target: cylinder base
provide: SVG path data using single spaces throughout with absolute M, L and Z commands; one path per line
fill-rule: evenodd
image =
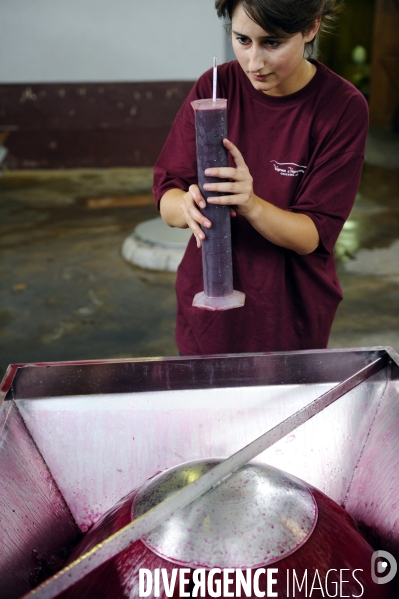
M 197 293 L 194 298 L 192 305 L 195 307 L 212 311 L 219 311 L 242 307 L 245 302 L 245 294 L 242 292 L 234 290 L 230 295 L 219 297 L 212 297 L 208 296 L 203 292 Z

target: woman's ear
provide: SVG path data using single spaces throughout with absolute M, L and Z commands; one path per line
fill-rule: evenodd
M 321 22 L 321 18 L 319 16 L 315 21 L 311 29 L 304 35 L 304 39 L 305 43 L 311 42 L 314 39 L 318 32 L 320 27 Z

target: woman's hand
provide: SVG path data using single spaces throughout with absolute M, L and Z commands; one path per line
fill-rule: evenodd
M 310 217 L 303 214 L 281 209 L 266 200 L 256 196 L 253 190 L 253 179 L 241 153 L 235 145 L 226 139 L 222 142 L 233 158 L 236 168 L 227 167 L 213 168 L 206 169 L 205 175 L 230 180 L 226 182 L 214 183 L 208 183 L 203 186 L 207 192 L 214 192 L 230 194 L 213 197 L 209 197 L 207 201 L 212 204 L 234 205 L 236 212 L 245 217 L 252 226 L 264 237 L 274 244 L 294 251 L 302 255 L 311 253 L 318 247 L 320 240 L 318 230 Z
M 197 247 L 200 248 L 205 237 L 205 235 L 200 226 L 207 228 L 211 228 L 211 222 L 200 212 L 199 208 L 204 209 L 206 206 L 205 200 L 202 196 L 198 185 L 191 185 L 188 191 L 182 197 L 180 206 L 188 226 L 192 231 L 196 239 Z
M 238 213 L 245 217 L 255 230 L 272 243 L 296 252 L 302 255 L 311 253 L 317 248 L 320 242 L 319 233 L 312 219 L 307 215 L 279 208 L 265 199 L 260 198 L 254 194 L 252 177 L 241 154 L 234 144 L 225 139 L 223 142 L 233 158 L 236 168 L 222 167 L 206 169 L 205 175 L 217 178 L 229 179 L 229 181 L 204 184 L 207 191 L 228 194 L 215 197 L 208 197 L 209 204 L 230 206 L 232 216 Z M 187 193 L 179 189 L 172 189 L 166 192 L 162 198 L 160 204 L 161 216 L 168 225 L 182 228 L 189 226 L 195 236 L 198 249 L 206 236 L 201 227 L 208 229 L 213 225 L 200 211 L 206 204 L 197 185 L 191 185 Z
M 235 207 L 235 211 L 243 216 L 248 217 L 259 206 L 259 200 L 253 191 L 253 179 L 245 162 L 242 155 L 236 146 L 228 140 L 224 138 L 223 143 L 235 162 L 236 168 L 228 167 L 220 167 L 210 168 L 205 170 L 205 176 L 216 177 L 223 179 L 230 179 L 226 182 L 216 183 L 207 183 L 203 186 L 206 191 L 230 194 L 213 197 L 209 197 L 207 201 L 212 204 L 229 205 Z

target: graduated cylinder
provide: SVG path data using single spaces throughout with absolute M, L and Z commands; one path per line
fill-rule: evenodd
M 204 183 L 224 181 L 218 178 L 208 177 L 203 172 L 208 168 L 213 167 L 228 166 L 228 153 L 223 144 L 223 139 L 227 137 L 227 99 L 207 99 L 191 102 L 195 112 L 198 179 L 200 191 L 206 202 L 206 207 L 201 211 L 212 224 L 211 229 L 203 228 L 206 237 L 202 245 L 202 258 L 204 291 L 195 295 L 193 305 L 200 308 L 211 310 L 223 310 L 243 306 L 245 301 L 245 293 L 233 290 L 233 278 L 230 215 L 230 208 L 226 206 L 220 206 L 209 204 L 207 200 L 209 196 L 223 195 L 204 190 Z

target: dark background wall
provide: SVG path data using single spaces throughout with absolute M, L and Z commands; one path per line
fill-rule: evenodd
M 0 85 L 0 127 L 3 131 L 8 152 L 6 166 L 12 169 L 135 166 L 153 166 L 177 112 L 192 86 L 193 82 L 185 81 L 158 82 L 63 84 L 20 84 Z
M 334 33 L 321 36 L 319 47 L 320 59 L 336 72 L 356 84 L 368 98 L 370 109 L 370 122 L 372 126 L 382 126 L 393 127 L 399 131 L 398 117 L 399 97 L 399 0 L 346 0 L 343 12 L 340 16 Z M 367 53 L 367 60 L 365 65 L 356 65 L 352 58 L 352 50 L 359 45 L 363 46 Z

